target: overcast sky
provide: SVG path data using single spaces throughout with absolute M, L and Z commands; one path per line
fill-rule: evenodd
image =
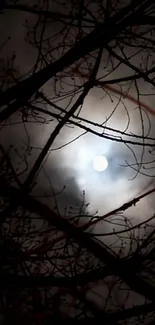
M 61 212 L 63 213 L 66 207 L 75 207 L 77 203 L 80 206 L 83 199 L 83 190 L 85 190 L 85 197 L 86 203 L 90 203 L 86 210 L 90 214 L 98 212 L 101 215 L 119 206 L 138 195 L 148 188 L 149 184 L 154 185 L 152 176 L 155 176 L 154 169 L 155 165 L 154 162 L 146 165 L 147 169 L 140 168 L 142 173 L 147 173 L 149 177 L 138 173 L 129 167 L 122 167 L 128 163 L 126 162 L 135 164 L 135 159 L 131 149 L 133 150 L 138 162 L 140 162 L 142 153 L 143 153 L 143 162 L 148 162 L 154 160 L 154 155 L 149 153 L 150 148 L 148 147 L 143 151 L 141 146 L 129 146 L 95 136 L 91 134 L 85 134 L 72 143 L 65 146 L 64 145 L 83 133 L 83 130 L 76 127 L 71 127 L 65 126 L 55 140 L 38 178 L 35 193 L 43 196 L 45 192 L 52 195 L 51 184 L 56 193 L 61 192 L 57 197 L 58 204 Z M 107 126 L 124 131 L 128 125 L 127 132 L 142 135 L 142 124 L 139 110 L 136 104 L 125 98 L 119 104 L 119 95 L 113 94 L 107 95 L 103 89 L 95 88 L 89 92 L 79 116 L 99 123 L 103 123 Z M 10 36 L 12 37 L 1 51 L 0 56 L 5 58 L 5 63 L 15 53 L 16 54 L 15 65 L 18 71 L 21 76 L 31 70 L 37 57 L 37 53 L 32 46 L 25 41 L 27 33 L 25 25 L 26 18 L 30 25 L 34 25 L 36 17 L 29 13 L 15 12 L 8 11 L 0 17 L 1 44 Z M 53 120 L 47 124 L 31 123 L 9 125 L 1 130 L 1 140 L 7 149 L 11 144 L 15 146 L 8 151 L 14 162 L 15 169 L 19 167 L 22 171 L 26 166 L 25 162 L 20 165 L 18 164 L 26 154 L 29 169 L 40 152 L 58 121 Z M 130 209 L 127 214 L 132 216 L 132 222 L 136 223 L 147 218 L 153 213 L 154 209 L 153 196 L 142 200 L 134 209 Z M 139 87 L 142 95 L 140 97 L 141 101 L 153 108 L 154 103 L 154 93 L 150 86 L 140 80 Z M 96 155 L 104 155 L 108 160 L 108 168 L 102 173 L 96 172 L 93 168 L 93 160 Z M 154 136 L 155 117 L 149 114 L 150 122 L 144 111 L 143 113 L 144 133 L 147 134 L 149 127 L 149 123 L 151 123 L 151 128 L 149 136 Z M 116 78 L 125 76 L 130 70 L 121 65 L 112 73 L 107 78 Z M 52 80 L 42 88 L 51 99 L 54 95 Z M 100 70 L 104 69 L 104 75 L 112 67 L 107 65 L 107 54 L 105 50 Z M 58 23 L 47 26 L 45 35 L 56 32 L 60 27 Z M 141 59 L 141 55 L 137 54 L 132 61 L 138 65 Z M 135 87 L 131 87 L 129 92 L 131 96 L 137 98 Z M 64 108 L 68 100 L 59 102 L 56 98 L 55 101 L 60 107 Z M 22 121 L 18 113 L 11 118 L 13 122 Z M 27 156 L 26 148 L 29 146 L 32 148 L 31 155 Z M 126 48 L 126 55 L 132 55 L 131 49 Z M 21 175 L 21 179 L 25 179 L 28 171 Z M 65 84 L 65 91 L 70 89 L 70 85 Z M 127 90 L 128 85 L 124 85 L 124 90 Z M 117 104 L 118 105 L 113 114 L 112 113 Z M 153 95 L 146 96 L 149 92 Z M 3 66 L 4 62 L 2 60 L 1 65 Z M 62 191 L 64 185 L 66 188 Z M 137 169 L 137 166 L 132 166 Z M 58 8 L 51 8 L 57 10 Z
M 63 216 L 74 208 L 79 214 L 84 198 L 86 203 L 90 203 L 88 207 L 83 206 L 83 211 L 92 214 L 96 213 L 101 216 L 109 211 L 118 207 L 154 186 L 155 168 L 154 155 L 147 146 L 142 152 L 142 146 L 126 146 L 122 143 L 109 140 L 87 133 L 82 136 L 83 130 L 75 126 L 65 125 L 55 140 L 42 169 L 39 174 L 32 193 L 51 206 L 56 204 L 52 197 L 55 192 L 58 207 Z M 79 116 L 97 123 L 102 123 L 106 126 L 124 131 L 138 135 L 142 135 L 142 127 L 145 135 L 150 129 L 149 136 L 155 137 L 155 116 L 147 115 L 143 110 L 143 125 L 141 121 L 141 114 L 136 104 L 125 98 L 119 103 L 119 95 L 112 93 L 107 93 L 101 88 L 93 88 L 85 100 Z M 11 119 L 12 126 L 9 121 L 0 131 L 0 142 L 8 152 L 15 168 L 20 175 L 21 181 L 25 179 L 35 160 L 44 146 L 49 136 L 57 124 L 56 120 L 49 120 L 45 125 L 41 116 L 36 116 L 36 122 L 21 123 L 21 115 L 17 113 Z M 27 30 L 25 26 L 26 18 L 31 26 L 35 25 L 36 17 L 28 13 L 6 11 L 0 18 L 0 44 L 4 43 L 9 36 L 12 37 L 0 51 L 0 73 L 10 60 L 13 54 L 16 54 L 15 65 L 17 70 L 15 76 L 22 76 L 30 71 L 37 59 L 37 51 L 25 41 L 27 36 Z M 155 203 L 154 204 L 154 195 L 148 197 L 126 212 L 126 216 L 130 219 L 133 225 L 145 220 L 154 214 Z M 140 98 L 141 102 L 145 103 L 154 110 L 154 90 L 141 80 L 138 84 L 141 93 Z M 115 225 L 107 222 L 97 225 L 94 232 L 111 232 L 113 228 L 117 230 L 123 228 L 119 225 L 124 222 L 121 216 L 116 220 L 116 216 L 112 216 L 109 220 L 115 221 Z M 54 84 L 52 80 L 41 88 L 46 95 L 62 108 L 66 107 L 68 99 L 61 101 L 54 95 Z M 93 169 L 93 158 L 99 155 L 104 155 L 108 161 L 108 168 L 103 172 L 98 172 Z M 123 77 L 132 72 L 121 64 L 115 71 L 105 78 L 110 79 Z M 107 64 L 107 52 L 104 50 L 101 67 L 99 73 L 103 70 L 105 75 L 111 68 L 111 63 Z M 56 23 L 48 25 L 45 32 L 46 36 L 53 34 L 62 27 Z M 139 164 L 142 157 L 145 168 L 141 167 L 141 174 L 127 166 L 127 162 L 137 169 L 135 162 L 135 155 Z M 112 293 L 115 302 L 120 305 L 124 300 L 124 296 L 119 294 L 119 287 Z M 139 304 L 143 302 L 145 298 L 140 298 L 137 294 L 133 294 L 131 299 L 127 300 L 126 307 L 136 302 L 138 297 Z M 74 81 L 67 80 L 64 84 L 64 92 L 70 90 Z M 138 54 L 132 60 L 138 67 L 142 56 Z M 137 95 L 135 87 L 131 86 L 129 93 L 134 99 Z M 116 241 L 115 236 L 108 236 L 105 240 L 110 244 Z M 58 7 L 53 1 L 52 10 L 67 10 L 62 6 Z M 104 290 L 100 283 L 94 286 L 94 291 Z M 127 56 L 132 54 L 132 50 L 126 47 L 125 51 Z M 128 90 L 127 83 L 122 90 Z M 112 281 L 109 276 L 107 283 Z M 95 126 L 93 130 L 100 131 Z M 125 289 L 122 294 L 126 295 Z

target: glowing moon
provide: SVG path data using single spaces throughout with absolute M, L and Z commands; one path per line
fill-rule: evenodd
M 107 157 L 101 156 L 96 156 L 93 161 L 93 167 L 96 171 L 100 172 L 105 170 L 108 166 L 108 162 L 106 158 Z

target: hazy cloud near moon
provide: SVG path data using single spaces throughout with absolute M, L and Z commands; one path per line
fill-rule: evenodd
M 56 192 L 62 191 L 63 186 L 67 186 L 57 197 L 57 201 L 62 213 L 67 205 L 75 207 L 82 202 L 82 191 L 85 190 L 86 196 L 86 202 L 91 203 L 87 209 L 89 213 L 94 213 L 97 211 L 101 215 L 115 208 L 136 196 L 149 183 L 150 178 L 139 174 L 135 179 L 131 181 L 135 174 L 135 172 L 129 168 L 121 167 L 127 159 L 131 163 L 135 163 L 133 155 L 130 150 L 122 144 L 109 141 L 89 134 L 88 133 L 74 142 L 58 150 L 51 151 L 45 164 L 44 169 L 52 185 Z M 7 127 L 1 130 L 1 142 L 7 147 L 12 143 L 23 155 L 28 142 L 32 147 L 31 156 L 26 157 L 30 167 L 45 143 L 57 122 L 54 121 L 46 125 L 25 124 L 26 130 L 22 124 Z M 7 13 L 6 15 L 10 21 L 10 27 L 6 27 L 5 20 L 2 16 L 1 29 L 6 31 L 3 35 L 3 39 L 11 34 L 12 38 L 6 47 L 7 55 L 11 55 L 15 50 L 17 55 L 16 63 L 20 68 L 22 74 L 29 70 L 36 57 L 36 53 L 29 46 L 22 43 L 25 36 L 25 27 L 20 27 L 25 18 L 30 18 L 31 14 L 17 14 Z M 84 103 L 80 116 L 98 122 L 105 122 L 119 100 L 112 93 L 113 103 L 103 90 L 94 88 L 89 94 Z M 125 130 L 128 121 L 128 117 L 124 106 L 120 103 L 116 111 L 105 125 L 116 129 Z M 65 126 L 55 141 L 51 149 L 55 149 L 72 140 L 83 132 L 79 129 Z M 134 132 L 137 134 L 141 134 L 140 116 L 139 111 L 135 109 L 135 105 L 128 100 L 124 98 L 130 117 L 130 124 L 128 132 Z M 131 215 L 134 212 L 136 222 L 149 216 L 154 210 L 153 198 L 149 198 L 140 203 L 135 210 L 130 210 Z M 95 155 L 106 155 L 109 164 L 107 169 L 102 173 L 98 173 L 92 169 L 92 162 Z M 38 179 L 38 184 L 35 192 L 42 193 L 49 191 L 50 185 L 45 175 L 43 170 Z M 51 83 L 43 89 L 48 95 L 52 96 L 52 88 Z M 145 97 L 144 99 L 152 108 L 154 100 L 153 96 Z M 139 160 L 142 152 L 141 147 L 134 146 L 134 150 Z M 19 158 L 13 150 L 10 153 L 15 165 Z M 144 160 L 152 160 L 147 147 L 144 154 Z M 151 116 L 152 128 L 151 135 L 154 135 L 155 118 Z M 142 84 L 140 89 L 144 92 L 151 91 L 146 85 Z M 123 74 L 122 69 L 119 69 L 113 77 L 119 77 Z M 145 129 L 148 130 L 148 121 L 143 112 L 145 124 Z M 1 55 L 5 54 L 2 51 Z M 132 94 L 134 97 L 135 91 Z M 29 138 L 27 137 L 28 132 Z

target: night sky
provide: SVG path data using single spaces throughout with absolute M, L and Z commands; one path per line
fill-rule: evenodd
M 134 136 L 155 138 L 155 113 L 150 113 L 148 107 L 155 112 L 154 101 L 155 92 L 152 86 L 141 78 L 135 83 L 125 82 L 112 86 L 119 90 L 117 94 L 105 88 L 97 86 L 91 89 L 83 104 L 74 115 L 79 117 L 72 120 L 102 134 L 103 138 L 86 131 L 76 125 L 68 124 L 64 126 L 55 140 L 35 180 L 36 182 L 31 194 L 37 197 L 43 202 L 53 208 L 56 203 L 61 215 L 66 215 L 74 211 L 83 214 L 102 216 L 106 213 L 118 207 L 146 191 L 154 187 L 155 167 L 154 152 L 150 146 L 142 147 L 143 139 Z M 28 121 L 22 121 L 21 112 L 17 112 L 8 120 L 1 124 L 0 142 L 8 153 L 14 167 L 22 182 L 25 180 L 40 152 L 59 120 L 41 113 L 28 117 Z M 15 78 L 29 76 L 32 72 L 38 56 L 37 49 L 31 44 L 32 36 L 30 30 L 36 23 L 36 41 L 38 40 L 42 31 L 41 25 L 37 24 L 36 15 L 20 11 L 6 10 L 0 17 L 0 44 L 4 43 L 8 37 L 12 36 L 0 50 L 0 72 L 3 77 L 5 69 L 11 65 L 12 56 L 14 56 Z M 69 67 L 63 73 L 59 73 L 57 77 L 50 80 L 40 89 L 46 97 L 61 109 L 68 110 L 73 104 L 79 94 L 74 95 L 74 87 L 82 85 L 83 80 L 76 67 Z M 63 55 L 75 40 L 77 33 L 77 28 L 71 27 L 62 31 L 63 23 L 56 21 L 48 22 L 45 27 L 43 39 L 54 36 L 51 42 L 45 42 L 43 52 L 47 57 L 47 62 L 54 61 Z M 154 193 L 126 211 L 123 216 L 112 216 L 108 220 L 112 222 L 99 222 L 93 231 L 97 233 L 104 233 L 124 229 L 124 215 L 134 225 L 145 220 L 153 215 L 155 206 L 154 199 Z M 102 81 L 125 77 L 133 73 L 132 69 L 118 62 L 116 58 L 112 60 L 104 48 L 100 66 L 97 77 Z M 140 52 L 137 48 L 126 45 L 123 50 L 129 61 L 137 67 L 144 67 L 147 60 L 147 66 L 153 67 L 154 53 L 150 49 L 150 56 L 144 51 Z M 93 159 L 101 154 L 108 159 L 108 168 L 102 172 L 98 172 L 93 169 Z M 51 1 L 50 5 L 53 11 L 67 13 L 74 3 L 65 5 Z M 58 110 L 36 100 L 35 104 L 58 115 Z M 116 236 L 107 236 L 102 239 L 107 243 L 115 246 Z M 114 290 L 114 299 L 123 301 L 124 297 Z M 81 60 L 82 71 L 87 71 L 87 64 Z M 136 293 L 129 301 L 129 306 L 137 297 Z M 61 42 L 66 43 L 64 48 L 59 47 L 54 49 Z M 138 94 L 142 104 L 141 110 L 138 106 Z M 88 60 L 94 62 L 95 51 Z M 121 53 L 121 48 L 116 46 L 117 53 Z M 53 50 L 48 54 L 49 43 Z M 13 83 L 12 75 L 6 77 Z M 1 86 L 6 90 L 6 86 L 1 80 Z M 110 128 L 120 131 L 120 134 L 110 130 Z M 144 140 L 148 143 L 154 143 L 153 140 Z M 29 0 L 18 2 L 28 4 Z M 89 8 L 95 13 L 96 7 Z M 89 122 L 80 121 L 80 118 L 85 119 Z M 27 31 L 27 23 L 29 27 L 29 35 Z M 124 144 L 121 139 L 128 140 Z M 137 85 L 140 93 L 137 94 Z M 99 291 L 98 284 L 95 290 Z M 74 79 L 70 74 L 74 73 Z M 119 244 L 119 242 L 119 238 L 115 250 Z M 91 124 L 96 122 L 96 126 Z M 126 250 L 128 251 L 128 241 Z M 74 5 L 76 12 L 76 3 Z M 129 143 L 136 142 L 140 144 Z
M 124 203 L 140 193 L 153 180 L 150 176 L 154 176 L 154 155 L 149 153 L 150 148 L 146 146 L 141 163 L 142 146 L 124 144 L 98 137 L 89 133 L 82 135 L 85 131 L 75 126 L 65 126 L 56 139 L 44 164 L 44 168 L 53 185 L 58 191 L 66 185 L 66 189 L 62 194 L 60 200 L 62 210 L 67 201 L 70 206 L 75 202 L 81 200 L 81 193 L 85 189 L 87 203 L 90 203 L 89 212 L 94 214 L 97 210 L 100 215 Z M 127 98 L 124 99 L 118 95 L 111 92 L 106 93 L 103 88 L 93 88 L 85 100 L 79 116 L 89 120 L 103 125 L 109 127 L 137 135 L 142 135 L 142 126 L 140 112 L 137 106 Z M 17 70 L 16 74 L 21 76 L 31 70 L 35 61 L 37 51 L 25 41 L 26 37 L 26 33 L 25 20 L 32 26 L 36 17 L 29 13 L 16 12 L 7 10 L 1 17 L 1 30 L 5 31 L 1 34 L 1 44 L 11 35 L 11 38 L 1 51 L 1 57 L 5 58 L 5 63 L 13 54 L 17 54 L 14 63 Z M 6 146 L 14 144 L 23 156 L 28 145 L 32 148 L 31 152 L 31 156 L 27 156 L 27 160 L 31 164 L 37 156 L 57 123 L 55 120 L 45 125 L 41 125 L 41 116 L 37 123 L 25 123 L 24 127 L 20 123 L 3 128 L 1 132 L 3 140 Z M 142 103 L 146 103 L 151 109 L 154 109 L 154 90 L 140 79 L 139 83 L 140 93 L 140 99 Z M 143 115 L 144 133 L 153 137 L 154 133 L 154 124 L 155 118 L 143 108 L 142 115 Z M 97 155 L 104 155 L 107 157 L 109 164 L 106 171 L 99 173 L 93 170 L 93 158 Z M 52 98 L 54 103 L 58 104 L 62 108 L 66 107 L 70 99 L 60 100 L 56 98 L 53 89 L 52 80 L 43 87 L 45 94 Z M 120 78 L 132 73 L 132 69 L 128 69 L 123 65 L 121 65 L 103 79 Z M 107 64 L 107 52 L 105 51 L 103 55 L 102 63 L 100 69 L 99 74 L 106 75 L 111 68 L 111 63 Z M 135 86 L 128 83 L 124 83 L 122 88 L 124 92 L 130 87 L 128 94 L 136 99 L 137 96 Z M 72 87 L 73 81 L 68 78 L 63 78 L 63 90 L 64 94 Z M 58 22 L 52 24 L 52 29 L 47 25 L 44 35 L 48 35 L 52 31 L 53 33 L 60 28 Z M 136 54 L 131 61 L 138 65 L 141 59 L 141 54 Z M 149 204 L 146 200 L 141 218 L 145 218 Z M 10 153 L 15 161 L 15 165 L 19 158 L 12 148 Z M 120 137 L 122 134 L 117 134 L 108 130 L 104 130 L 105 134 Z M 12 118 L 13 123 L 21 120 L 19 114 L 15 114 Z M 125 51 L 128 56 L 133 54 L 133 49 L 126 47 Z M 41 187 L 45 190 L 47 182 L 42 182 L 40 187 L 38 180 L 39 191 L 42 191 Z M 102 133 L 103 131 L 97 127 L 93 127 L 89 124 L 86 125 L 96 131 Z M 80 136 L 77 140 L 72 143 L 65 146 L 64 145 Z M 43 180 L 45 176 L 42 170 L 39 177 Z M 137 172 L 138 168 L 137 162 L 142 165 L 139 173 Z M 127 137 L 127 140 L 135 140 L 131 137 Z M 21 177 L 26 178 L 27 171 Z M 122 84 L 116 88 L 120 91 Z M 133 164 L 133 169 L 127 165 Z M 134 154 L 138 158 L 136 163 Z M 153 59 L 151 56 L 150 65 Z M 8 19 L 9 24 L 5 24 Z M 2 60 L 1 65 L 5 64 Z M 25 167 L 20 166 L 21 170 Z M 63 196 L 65 199 L 63 204 Z

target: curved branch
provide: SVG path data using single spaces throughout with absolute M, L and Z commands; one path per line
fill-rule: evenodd
M 145 280 L 139 276 L 132 270 L 133 268 L 129 268 L 129 264 L 122 260 L 118 257 L 116 257 L 109 252 L 104 244 L 99 243 L 95 240 L 91 239 L 88 233 L 82 231 L 71 224 L 60 216 L 57 215 L 46 206 L 37 200 L 34 199 L 29 195 L 22 191 L 9 186 L 2 180 L 1 182 L 0 192 L 10 197 L 10 201 L 16 202 L 27 208 L 30 212 L 34 212 L 46 219 L 49 223 L 53 225 L 58 229 L 66 233 L 70 237 L 77 241 L 80 246 L 85 247 L 88 251 L 92 253 L 104 263 L 106 263 L 108 269 L 112 270 L 113 274 L 117 274 L 131 289 L 146 297 L 152 301 L 155 301 L 155 289 Z
M 133 0 L 131 3 L 121 10 L 113 17 L 106 22 L 101 25 L 97 25 L 95 29 L 78 42 L 66 53 L 59 59 L 56 62 L 48 64 L 47 66 L 27 79 L 22 81 L 17 85 L 10 88 L 5 91 L 0 93 L 0 105 L 2 106 L 16 99 L 16 101 L 10 105 L 0 113 L 0 121 L 2 122 L 18 110 L 21 106 L 25 105 L 30 98 L 36 93 L 38 89 L 44 85 L 47 81 L 59 72 L 63 70 L 81 58 L 85 57 L 86 55 L 99 48 L 101 44 L 106 45 L 118 35 L 122 29 L 131 24 L 133 17 L 137 16 L 140 10 L 140 12 L 146 8 L 150 1 L 142 0 L 140 4 L 138 0 L 137 1 Z

